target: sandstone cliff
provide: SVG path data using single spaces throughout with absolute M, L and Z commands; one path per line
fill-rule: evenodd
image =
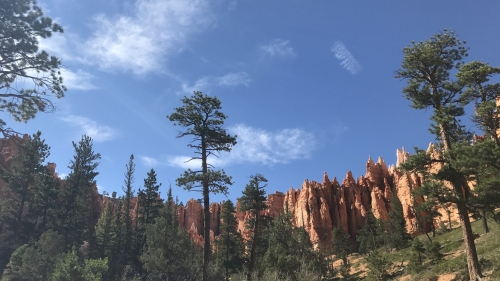
M 335 177 L 331 181 L 325 171 L 321 182 L 305 180 L 300 188 L 291 188 L 285 193 L 278 192 L 268 195 L 267 205 L 270 207 L 262 214 L 275 217 L 286 208 L 293 214 L 293 225 L 305 227 L 315 245 L 322 243 L 327 245 L 331 239 L 331 232 L 333 227 L 341 227 L 354 239 L 360 229 L 366 222 L 367 211 L 371 209 L 375 217 L 387 220 L 391 206 L 391 199 L 393 195 L 397 196 L 403 207 L 403 212 L 406 222 L 407 232 L 414 236 L 430 227 L 418 225 L 413 205 L 423 202 L 424 198 L 415 198 L 411 196 L 411 191 L 421 186 L 422 178 L 414 173 L 403 173 L 399 168 L 400 164 L 408 160 L 410 154 L 403 149 L 396 151 L 397 160 L 395 166 L 387 166 L 382 157 L 375 162 L 369 156 L 366 166 L 366 173 L 358 178 L 354 178 L 351 172 L 347 172 L 346 176 L 340 183 Z M 203 239 L 203 205 L 198 201 L 191 199 L 184 206 L 180 206 L 177 211 L 180 226 L 187 231 L 194 241 L 202 245 Z M 6 139 L 0 139 L 0 167 L 9 168 L 13 157 L 17 152 L 17 146 L 28 139 L 26 135 L 21 138 L 16 136 Z M 118 200 L 98 193 L 97 186 L 92 187 L 92 221 L 96 223 L 108 202 L 112 203 L 116 207 Z M 211 240 L 220 234 L 220 223 L 221 203 L 212 203 L 210 207 Z M 238 227 L 244 238 L 249 238 L 245 226 L 249 218 L 249 214 L 239 211 L 239 202 L 236 202 Z M 443 222 L 456 221 L 457 215 L 454 209 L 444 206 L 441 210 Z M 135 220 L 137 213 L 137 198 L 133 198 L 130 208 L 131 217 Z M 48 167 L 57 179 L 55 163 L 49 163 Z M 5 183 L 0 178 L 0 198 L 7 196 L 2 190 Z M 428 152 L 435 153 L 430 145 Z M 63 182 L 58 178 L 59 185 Z M 439 221 L 433 222 L 437 226 Z

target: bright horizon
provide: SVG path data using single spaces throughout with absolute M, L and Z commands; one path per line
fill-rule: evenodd
M 380 155 L 388 165 L 396 164 L 396 149 L 404 147 L 412 153 L 414 147 L 426 148 L 435 138 L 428 132 L 430 111 L 412 109 L 401 93 L 406 82 L 394 78 L 394 71 L 400 67 L 403 56 L 401 50 L 413 41 L 423 41 L 446 28 L 453 29 L 470 49 L 466 62 L 479 60 L 499 67 L 500 34 L 497 2 L 443 1 L 398 2 L 394 3 L 277 1 L 183 0 L 83 1 L 39 0 L 45 14 L 61 25 L 66 31 L 40 43 L 40 48 L 63 59 L 65 83 L 68 89 L 64 98 L 54 101 L 59 109 L 53 114 L 40 114 L 26 124 L 13 122 L 11 118 L 4 116 L 7 125 L 22 133 L 32 134 L 39 130 L 52 150 L 48 161 L 57 163 L 57 172 L 63 176 L 69 173 L 68 165 L 73 153 L 71 141 L 79 142 L 83 133 L 94 138 L 94 151 L 102 155 L 96 180 L 100 192 L 122 194 L 125 167 L 131 154 L 136 158 L 135 191 L 142 187 L 147 172 L 153 167 L 156 171 L 163 199 L 170 184 L 181 202 L 201 198 L 201 194 L 176 187 L 175 180 L 189 165 L 183 162 L 195 153 L 186 146 L 190 138 L 176 139 L 178 129 L 165 117 L 182 105 L 180 99 L 196 90 L 220 98 L 223 112 L 228 116 L 225 125 L 229 132 L 238 135 L 238 143 L 231 153 L 222 155 L 213 162 L 216 168 L 223 168 L 234 180 L 228 199 L 237 200 L 252 174 L 261 173 L 268 179 L 267 193 L 285 192 L 291 187 L 299 189 L 305 179 L 321 182 L 324 172 L 341 182 L 349 170 L 355 178 L 365 174 L 365 165 L 370 155 L 375 163 Z M 225 200 L 224 195 L 211 195 L 212 202 Z

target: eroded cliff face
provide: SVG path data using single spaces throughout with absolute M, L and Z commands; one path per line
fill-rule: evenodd
M 401 201 L 408 234 L 415 235 L 430 229 L 430 225 L 418 225 L 414 206 L 423 202 L 424 198 L 411 196 L 412 191 L 418 188 L 422 183 L 423 179 L 416 173 L 404 173 L 399 169 L 400 165 L 408 160 L 410 155 L 404 148 L 396 151 L 397 160 L 395 166 L 387 166 L 381 157 L 375 163 L 370 156 L 367 162 L 365 175 L 355 179 L 349 171 L 340 183 L 335 177 L 331 181 L 325 171 L 321 182 L 305 180 L 299 189 L 290 188 L 286 193 L 277 192 L 268 196 L 267 204 L 269 208 L 262 213 L 274 218 L 287 208 L 292 214 L 294 226 L 304 227 L 309 234 L 313 243 L 317 245 L 321 244 L 328 245 L 331 240 L 332 227 L 340 227 L 354 239 L 360 229 L 366 222 L 367 211 L 371 209 L 375 217 L 387 220 L 391 209 L 391 199 L 394 194 Z M 203 210 L 202 203 L 191 198 L 184 206 L 180 206 L 177 211 L 179 224 L 199 245 L 203 245 Z M 21 137 L 14 136 L 8 139 L 0 139 L 0 165 L 8 170 L 19 144 L 27 140 L 28 135 Z M 109 201 L 116 209 L 119 199 L 111 198 L 98 193 L 97 185 L 92 187 L 92 220 L 95 224 Z M 210 238 L 213 239 L 220 234 L 220 224 L 221 204 L 213 202 L 210 206 Z M 246 240 L 250 234 L 244 227 L 251 216 L 247 213 L 239 211 L 240 203 L 236 202 L 238 229 Z M 456 210 L 452 207 L 444 206 L 439 210 L 442 215 L 440 219 L 446 224 L 450 221 L 457 221 L 458 217 Z M 58 188 L 63 188 L 63 181 L 58 178 L 55 164 L 49 162 L 48 166 L 57 181 Z M 132 198 L 130 209 L 132 220 L 137 218 L 137 198 Z M 8 196 L 3 189 L 5 183 L 0 178 L 0 198 Z M 428 153 L 437 153 L 430 144 Z M 438 226 L 440 221 L 435 221 L 434 226 Z M 431 169 L 440 169 L 437 165 Z

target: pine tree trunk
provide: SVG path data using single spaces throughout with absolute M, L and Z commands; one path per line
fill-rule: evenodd
M 486 211 L 483 207 L 483 209 L 481 209 L 481 216 L 483 228 L 485 232 L 485 233 L 489 233 L 489 229 L 486 216 Z
M 482 275 L 481 272 L 477 254 L 471 225 L 468 213 L 466 206 L 464 202 L 459 202 L 457 205 L 459 215 L 460 223 L 462 229 L 464 240 L 465 247 L 466 251 L 466 256 L 469 274 L 471 281 L 476 281 L 481 280 Z
M 252 278 L 254 268 L 256 252 L 258 236 L 259 226 L 259 213 L 257 212 L 255 216 L 254 232 L 252 244 L 251 249 L 250 258 L 247 275 L 247 281 L 250 281 Z
M 210 220 L 209 199 L 209 195 L 208 184 L 207 187 L 203 187 L 204 203 L 204 248 L 203 271 L 203 279 L 204 281 L 208 281 L 208 278 L 207 273 L 209 260 L 211 251 L 210 246 Z
M 203 188 L 204 210 L 204 244 L 203 267 L 203 278 L 202 276 L 203 281 L 209 281 L 208 278 L 207 273 L 210 255 L 211 251 L 210 244 L 210 216 L 209 203 L 210 205 L 209 196 L 209 184 L 206 178 L 203 182 Z M 202 138 L 202 172 L 204 176 L 208 173 L 206 144 L 203 136 Z

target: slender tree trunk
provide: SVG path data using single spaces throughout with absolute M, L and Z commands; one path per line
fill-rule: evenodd
M 463 181 L 464 182 L 452 182 L 453 187 L 456 193 L 461 197 L 456 205 L 458 210 L 460 223 L 462 230 L 466 252 L 466 257 L 469 274 L 471 281 L 480 281 L 482 276 L 477 254 L 475 243 L 469 216 L 465 200 L 467 200 L 467 196 L 465 188 L 467 187 L 467 182 Z M 441 135 L 444 146 L 444 152 L 448 151 L 451 147 L 450 140 L 447 133 L 448 131 L 447 124 L 440 124 Z
M 206 178 L 205 180 L 204 178 L 203 185 L 204 212 L 204 244 L 203 267 L 203 281 L 209 281 L 207 275 L 208 265 L 211 251 L 210 244 L 210 216 L 209 203 L 210 205 L 209 196 L 209 184 Z M 207 158 L 207 154 L 205 140 L 203 136 L 202 138 L 202 172 L 204 176 L 208 173 Z
M 452 226 L 451 216 L 451 212 L 447 207 L 446 210 L 448 219 L 449 231 L 452 231 L 453 227 Z
M 225 273 L 226 279 L 227 281 L 229 280 L 228 267 L 229 252 L 229 248 L 227 244 L 226 246 L 226 256 Z M 228 242 L 229 240 L 229 233 L 227 233 L 226 239 L 226 243 L 230 243 Z
M 483 228 L 485 232 L 485 233 L 489 233 L 489 229 L 486 216 L 486 212 L 485 208 L 482 208 L 481 211 L 482 222 Z
M 477 254 L 471 225 L 468 213 L 466 206 L 464 202 L 460 201 L 457 205 L 460 221 L 461 226 L 463 234 L 465 247 L 466 251 L 466 256 L 469 274 L 471 281 L 476 281 L 481 280 L 482 276 Z
M 257 212 L 255 216 L 254 232 L 252 244 L 251 249 L 250 258 L 247 275 L 247 281 L 250 281 L 252 278 L 255 262 L 256 251 L 257 245 L 258 236 L 259 228 L 259 213 Z

